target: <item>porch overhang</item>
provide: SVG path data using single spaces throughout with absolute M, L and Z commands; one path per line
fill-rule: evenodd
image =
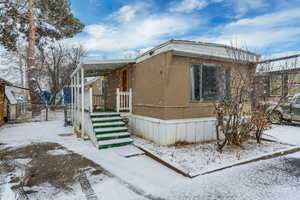
M 129 64 L 137 62 L 134 60 L 136 59 L 120 59 L 116 60 L 106 60 L 92 61 L 88 61 L 81 63 L 71 75 L 72 78 L 82 67 L 84 70 L 84 76 L 86 77 L 103 76 L 108 74 L 115 70 L 123 67 Z

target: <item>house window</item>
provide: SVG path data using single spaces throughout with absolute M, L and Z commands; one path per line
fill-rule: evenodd
M 228 68 L 215 66 L 211 66 L 200 64 L 195 64 L 191 66 L 191 86 L 192 100 L 195 101 L 215 101 L 220 100 L 228 95 L 229 90 L 230 78 L 230 71 Z
M 270 78 L 270 95 L 273 96 L 281 96 L 282 94 L 282 75 L 272 75 Z

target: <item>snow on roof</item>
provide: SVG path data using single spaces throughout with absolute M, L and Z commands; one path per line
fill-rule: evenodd
M 86 76 L 98 76 L 107 74 L 114 70 L 118 69 L 127 65 L 131 63 L 139 63 L 161 53 L 172 51 L 174 55 L 194 57 L 200 57 L 212 59 L 225 60 L 235 60 L 237 59 L 241 61 L 258 62 L 261 56 L 258 54 L 248 51 L 242 49 L 238 49 L 230 46 L 220 44 L 199 42 L 195 41 L 181 40 L 170 40 L 153 48 L 138 56 L 134 59 L 126 59 L 104 60 L 90 61 L 86 61 L 82 63 L 75 70 L 71 75 L 72 78 L 79 69 L 83 68 Z M 239 54 L 238 58 L 232 54 L 238 54 Z
M 261 73 L 272 72 L 281 72 L 295 70 L 300 70 L 300 54 L 296 54 L 296 55 L 287 56 L 283 57 L 275 58 L 270 59 L 259 62 L 257 67 L 257 71 Z
M 8 81 L 4 80 L 6 79 L 0 78 L 0 84 L 11 85 L 12 85 L 12 83 Z
M 85 84 L 83 85 L 88 86 L 96 82 L 99 78 L 100 77 L 95 77 L 93 78 L 92 78 L 85 83 Z
M 136 58 L 137 63 L 164 52 L 172 51 L 176 54 L 180 55 L 205 57 L 206 56 L 224 59 L 234 59 L 232 55 L 230 55 L 232 51 L 237 51 L 246 56 L 240 56 L 241 60 L 247 59 L 249 61 L 257 62 L 261 56 L 258 54 L 248 51 L 221 44 L 201 42 L 185 40 L 170 40 L 153 48 L 147 51 Z
M 10 104 L 17 104 L 17 101 L 13 92 L 13 88 L 11 87 L 6 87 L 5 90 L 5 94 Z

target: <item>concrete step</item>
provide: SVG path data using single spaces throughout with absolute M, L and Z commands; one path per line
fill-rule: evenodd
M 128 138 L 130 137 L 130 133 L 126 132 L 121 132 L 117 133 L 105 134 L 96 135 L 96 137 L 98 141 L 105 140 L 110 140 L 124 138 Z
M 127 145 L 132 143 L 134 141 L 130 138 L 124 138 L 120 139 L 106 140 L 100 141 L 98 142 L 99 146 L 99 149 L 114 147 L 122 146 Z
M 120 132 L 126 132 L 128 130 L 127 127 L 112 127 L 110 128 L 95 128 L 94 130 L 96 134 L 106 134 Z
M 97 123 L 93 123 L 93 127 L 95 128 L 99 128 L 114 127 L 126 126 L 124 125 L 126 124 L 122 121 L 116 121 L 114 122 Z
M 120 116 L 117 116 L 113 117 L 102 117 L 98 118 L 100 117 L 91 118 L 92 122 L 95 123 L 102 123 L 109 122 L 120 121 L 122 118 Z
M 110 117 L 115 117 L 120 116 L 120 114 L 115 112 L 95 112 L 90 114 L 91 118 L 95 118 Z

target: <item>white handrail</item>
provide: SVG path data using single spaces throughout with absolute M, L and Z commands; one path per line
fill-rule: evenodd
M 89 97 L 90 103 L 89 101 L 90 104 L 90 108 L 89 106 L 90 110 L 90 113 L 94 112 L 93 111 L 93 89 L 91 86 L 89 89 Z
M 117 112 L 123 111 L 132 112 L 132 89 L 129 89 L 129 91 L 121 91 L 119 90 L 121 89 L 117 88 L 116 95 L 116 108 Z

